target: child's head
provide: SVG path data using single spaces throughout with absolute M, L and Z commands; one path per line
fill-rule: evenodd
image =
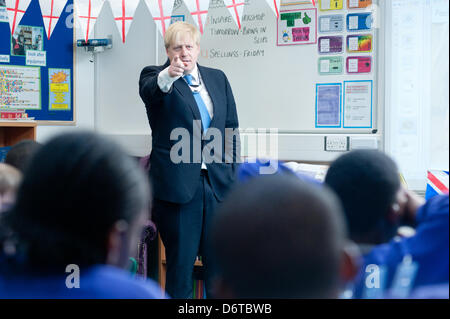
M 23 181 L 18 191 L 16 203 L 11 211 L 4 214 L 4 225 L 18 244 L 16 250 L 27 256 L 28 265 L 36 269 L 48 270 L 59 269 L 69 264 L 76 264 L 80 267 L 106 263 L 123 266 L 127 263 L 129 257 L 135 254 L 130 250 L 136 246 L 149 210 L 150 189 L 146 178 L 137 165 L 122 149 L 109 139 L 93 133 L 81 132 L 60 135 L 50 140 L 35 153 L 26 169 Z
M 395 213 L 400 209 L 396 198 L 401 195 L 401 187 L 398 169 L 394 161 L 382 152 L 373 150 L 355 150 L 341 156 L 332 163 L 326 175 L 325 182 L 338 196 L 342 203 L 348 226 L 350 238 L 355 242 L 369 244 L 379 244 L 389 240 L 395 235 L 398 224 L 398 219 Z
M 213 259 L 217 270 L 215 294 L 220 298 L 333 298 L 338 296 L 342 278 L 340 272 L 343 266 L 343 254 L 346 243 L 344 222 L 339 202 L 334 194 L 325 188 L 318 188 L 293 176 L 287 175 L 267 175 L 254 178 L 236 187 L 218 210 L 211 230 Z M 346 266 L 351 267 L 354 274 L 353 264 L 349 262 Z

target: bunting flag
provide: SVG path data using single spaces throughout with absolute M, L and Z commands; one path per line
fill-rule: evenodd
M 245 3 L 245 0 L 224 0 L 224 3 L 230 12 L 230 13 L 234 19 L 240 30 L 241 28 L 241 19 Z
M 449 172 L 442 170 L 431 170 L 427 172 L 427 183 L 425 199 L 427 200 L 434 196 L 444 194 L 449 194 Z
M 144 0 L 157 26 L 160 33 L 164 36 L 167 28 L 170 25 L 172 12 L 173 8 L 174 2 L 173 0 Z
M 75 11 L 77 16 L 77 20 L 80 24 L 81 28 L 85 34 L 85 38 L 87 42 L 90 33 L 94 28 L 94 26 L 102 8 L 104 0 L 75 0 Z
M 39 0 L 42 16 L 44 21 L 44 25 L 47 33 L 47 38 L 49 39 L 59 19 L 60 15 L 66 4 L 67 0 Z
M 280 4 L 280 0 L 265 0 L 274 13 L 276 14 L 277 18 L 279 18 L 279 12 Z
M 209 6 L 209 0 L 184 0 L 184 2 L 193 18 L 201 33 L 202 35 L 204 31 L 204 27 L 208 12 Z
M 126 36 L 128 32 L 133 19 L 134 14 L 138 4 L 140 0 L 108 0 L 110 4 L 116 24 L 122 36 L 123 43 L 125 43 Z
M 6 5 L 8 13 L 11 34 L 14 34 L 15 29 L 20 22 L 28 7 L 31 1 L 32 0 L 6 0 Z

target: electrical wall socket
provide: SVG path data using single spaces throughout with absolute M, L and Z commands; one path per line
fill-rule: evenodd
M 349 142 L 350 140 L 348 136 L 325 136 L 324 141 L 325 147 L 325 151 L 336 152 L 345 152 L 349 150 Z

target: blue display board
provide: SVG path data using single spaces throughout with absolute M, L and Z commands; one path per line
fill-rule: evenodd
M 0 56 L 6 59 L 9 55 L 9 62 L 0 62 L 0 71 L 11 72 L 15 69 L 40 75 L 40 83 L 34 86 L 40 91 L 39 98 L 33 97 L 34 105 L 30 108 L 24 108 L 29 117 L 33 117 L 38 121 L 60 121 L 69 123 L 74 121 L 74 52 L 73 0 L 68 0 L 66 6 L 62 12 L 49 40 L 47 37 L 38 0 L 32 0 L 25 14 L 16 28 L 12 37 L 9 23 L 0 21 Z M 39 67 L 39 55 L 46 55 L 45 61 Z M 6 92 L 13 85 L 3 86 L 0 91 Z M 33 65 L 27 65 L 26 51 L 30 51 L 27 56 Z M 36 54 L 35 61 L 31 61 L 31 53 Z M 21 41 L 16 40 L 20 35 Z M 3 107 L 1 111 L 7 111 Z

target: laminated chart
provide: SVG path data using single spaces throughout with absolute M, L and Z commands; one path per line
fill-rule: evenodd
M 343 71 L 343 58 L 339 56 L 335 57 L 321 57 L 319 60 L 319 74 L 324 75 L 332 75 L 341 74 Z
M 350 53 L 371 52 L 373 47 L 372 45 L 373 41 L 372 35 L 368 34 L 369 35 L 355 35 L 347 36 L 347 51 Z
M 358 56 L 356 57 L 347 57 L 347 73 L 351 74 L 366 73 L 370 73 L 372 68 L 372 58 L 369 56 Z
M 339 10 L 343 9 L 343 6 L 344 0 L 320 0 L 320 9 L 321 11 L 334 10 Z
M 329 15 L 325 16 L 321 16 L 319 19 L 319 32 L 323 33 L 332 32 L 342 32 L 344 27 L 344 16 L 342 15 Z
M 67 111 L 71 109 L 71 102 L 70 73 L 70 69 L 57 69 L 49 68 L 49 110 L 63 110 Z
M 280 13 L 280 17 L 277 24 L 277 46 L 304 44 L 313 44 L 317 42 L 317 11 L 316 7 L 311 9 L 284 11 Z
M 337 127 L 341 127 L 341 116 L 342 94 L 342 83 L 330 83 L 328 84 L 316 84 L 316 128 L 320 127 L 325 128 Z
M 20 109 L 37 110 L 41 110 L 41 76 L 39 67 L 16 66 L 10 65 L 0 65 L 0 108 Z
M 373 20 L 372 15 L 371 13 L 357 13 L 353 14 L 348 14 L 347 17 L 347 31 L 353 31 L 351 32 L 360 31 L 366 31 L 371 29 Z
M 347 0 L 348 2 L 348 8 L 351 9 L 365 8 L 371 5 L 372 5 L 372 0 Z
M 343 37 L 341 36 L 325 36 L 319 38 L 319 43 L 318 48 L 319 54 L 331 54 L 342 53 L 343 51 Z
M 371 80 L 366 81 L 344 81 L 344 128 L 372 128 L 372 109 L 373 103 L 372 99 L 373 83 Z

